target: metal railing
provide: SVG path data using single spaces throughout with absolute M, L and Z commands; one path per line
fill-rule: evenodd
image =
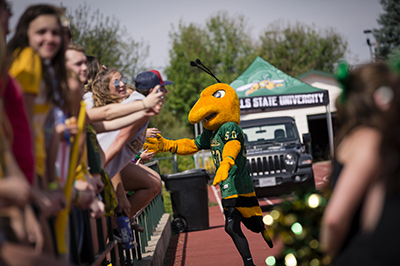
M 134 249 L 124 250 L 121 244 L 114 239 L 113 231 L 111 221 L 111 217 L 96 219 L 96 227 L 98 251 L 95 255 L 93 250 L 92 233 L 93 228 L 90 223 L 90 215 L 88 210 L 82 211 L 72 211 L 70 214 L 70 237 L 71 235 L 70 260 L 77 265 L 106 266 L 110 264 L 115 265 L 133 265 L 137 266 L 138 261 L 142 259 L 142 253 L 145 253 L 145 249 L 153 234 L 154 230 L 157 226 L 164 212 L 164 204 L 162 195 L 160 192 L 144 209 L 137 219 L 138 224 L 146 230 L 142 234 L 137 231 L 132 231 L 137 245 Z M 83 242 L 84 251 L 79 254 L 80 241 L 83 241 L 79 237 L 79 231 L 75 222 L 77 215 L 82 215 L 85 230 Z M 157 160 L 145 165 L 159 173 L 159 166 Z M 107 231 L 107 240 L 105 240 L 103 229 L 103 225 L 106 221 Z M 73 232 L 77 232 L 78 229 L 78 234 Z

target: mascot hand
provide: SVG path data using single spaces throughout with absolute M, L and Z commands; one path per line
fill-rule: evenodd
M 233 159 L 229 157 L 225 157 L 222 162 L 221 162 L 219 167 L 214 178 L 213 185 L 215 186 L 219 184 L 220 182 L 225 181 L 228 177 L 229 169 L 230 171 L 231 167 L 235 164 L 235 161 Z
M 153 152 L 157 153 L 166 152 L 176 153 L 177 147 L 177 146 L 176 142 L 172 140 L 168 140 L 164 138 L 159 134 L 154 138 L 146 138 L 146 142 L 143 146 L 144 149 L 148 149 L 148 152 Z

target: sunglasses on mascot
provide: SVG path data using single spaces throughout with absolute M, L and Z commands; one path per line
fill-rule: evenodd
M 121 80 L 115 80 L 113 83 L 115 87 L 119 87 L 121 82 L 125 84 L 126 85 L 128 81 L 127 78 L 123 77 L 122 76 Z

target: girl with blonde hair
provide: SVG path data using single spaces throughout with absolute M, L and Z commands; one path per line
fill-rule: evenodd
M 149 119 L 148 117 L 144 117 L 128 127 L 116 131 L 98 134 L 98 138 L 100 145 L 105 152 L 105 168 L 113 183 L 116 190 L 120 207 L 129 217 L 133 217 L 140 209 L 148 204 L 161 190 L 161 181 L 160 176 L 156 172 L 144 165 L 136 165 L 130 162 L 142 148 Z M 128 97 L 126 90 L 127 80 L 123 78 L 120 72 L 114 68 L 104 69 L 97 75 L 95 80 L 92 85 L 93 101 L 95 108 L 118 102 L 122 104 L 128 104 L 131 102 L 141 102 L 143 108 L 156 114 L 160 111 L 161 106 L 147 106 L 143 99 L 147 98 L 138 92 L 134 92 Z M 119 143 L 118 137 L 122 134 L 126 135 L 129 143 Z M 149 95 L 156 94 L 158 98 L 163 96 L 164 92 L 157 92 L 159 87 L 156 87 Z M 126 191 L 136 191 L 130 198 L 128 203 L 126 196 Z M 162 98 L 159 98 L 160 103 L 162 104 Z

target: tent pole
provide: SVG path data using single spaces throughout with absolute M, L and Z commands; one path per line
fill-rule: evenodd
M 330 151 L 331 158 L 335 157 L 334 156 L 334 151 L 333 134 L 332 117 L 331 115 L 330 106 L 328 103 L 326 106 L 326 115 L 327 119 L 328 133 L 329 137 Z

